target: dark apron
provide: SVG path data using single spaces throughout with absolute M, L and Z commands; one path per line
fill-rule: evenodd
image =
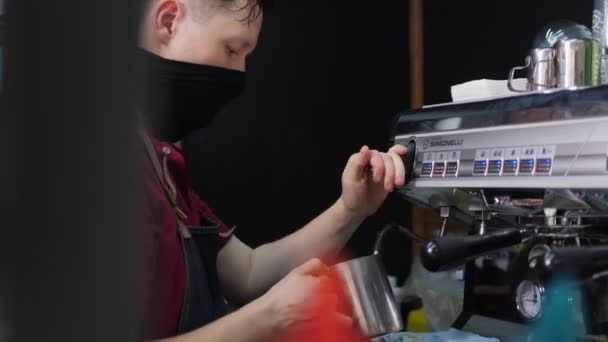
M 177 333 L 181 334 L 189 332 L 224 316 L 227 312 L 223 294 L 220 287 L 216 265 L 219 239 L 219 230 L 217 225 L 206 225 L 195 227 L 187 227 L 192 238 L 181 238 L 186 270 L 186 284 L 180 319 Z
M 216 264 L 219 247 L 219 229 L 218 225 L 204 218 L 201 218 L 202 226 L 188 227 L 183 223 L 187 217 L 179 207 L 177 201 L 177 193 L 166 167 L 166 161 L 161 164 L 149 137 L 144 131 L 140 133 L 145 146 L 147 154 L 164 189 L 168 199 L 175 211 L 178 229 L 175 234 L 179 234 L 184 256 L 186 276 L 184 297 L 178 327 L 177 334 L 183 334 L 194 330 L 214 321 L 228 313 L 219 281 Z

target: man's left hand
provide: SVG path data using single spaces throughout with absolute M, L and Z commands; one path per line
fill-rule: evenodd
M 348 161 L 342 176 L 342 194 L 340 198 L 346 209 L 350 211 L 354 214 L 366 217 L 376 212 L 385 200 L 388 194 L 395 189 L 404 185 L 406 175 L 402 157 L 407 151 L 406 147 L 399 145 L 394 145 L 387 153 L 383 153 L 376 150 L 370 150 L 368 146 L 363 146 L 358 153 L 352 155 Z

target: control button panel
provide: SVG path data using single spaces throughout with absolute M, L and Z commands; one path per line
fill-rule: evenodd
M 518 174 L 532 174 L 534 170 L 535 163 L 535 159 L 521 159 L 520 162 L 519 170 Z
M 431 152 L 428 152 L 423 154 L 423 160 L 421 172 L 421 176 L 424 177 L 431 177 L 432 173 L 435 155 Z
M 592 189 L 608 189 L 608 116 L 580 113 L 554 120 L 509 120 L 510 112 L 496 113 L 495 119 L 470 122 L 458 112 L 459 108 L 443 108 L 431 109 L 436 116 L 431 119 L 426 117 L 427 113 L 403 113 L 394 127 L 394 143 L 409 147 L 409 143 L 414 142 L 415 153 L 411 177 L 405 186 L 398 191 L 417 202 L 430 204 L 432 195 L 440 194 L 440 200 L 445 200 L 444 196 L 457 196 L 452 199 L 459 201 L 460 191 L 472 192 L 478 189 L 500 189 L 498 193 L 488 192 L 489 196 L 503 194 L 502 189 L 582 189 L 586 191 Z M 451 127 L 439 127 L 433 124 L 444 119 L 458 118 L 460 123 Z
M 518 165 L 518 160 L 516 159 L 505 159 L 503 163 L 503 167 L 502 174 L 505 175 L 513 175 L 517 173 Z
M 490 158 L 493 159 L 501 159 L 504 157 L 505 151 L 504 149 L 493 149 L 490 154 Z
M 504 149 L 492 149 L 490 153 L 490 159 L 488 165 L 488 170 L 487 174 L 490 175 L 500 175 L 502 170 L 503 158 L 505 151 Z
M 451 151 L 447 153 L 448 162 L 449 161 L 459 161 L 461 158 L 461 151 Z
M 443 177 L 445 170 L 446 161 L 442 161 L 440 162 L 435 162 L 432 174 L 433 177 Z
M 530 146 L 522 148 L 522 158 L 534 158 L 536 155 L 537 147 L 533 146 Z
M 502 168 L 502 160 L 490 160 L 487 174 L 490 175 L 500 175 Z
M 549 174 L 551 171 L 552 164 L 552 160 L 549 158 L 539 158 L 537 159 L 536 160 L 536 173 L 539 174 Z
M 549 146 L 543 146 L 538 149 L 538 151 L 537 156 L 543 158 L 553 158 L 555 155 L 555 151 L 556 147 L 553 145 Z
M 535 174 L 544 174 L 546 175 L 551 173 L 553 161 L 553 158 L 555 154 L 555 146 L 543 146 L 537 149 L 537 154 Z
M 462 177 L 474 176 L 479 177 L 526 176 L 546 176 L 551 175 L 556 148 L 553 144 L 546 146 L 527 146 L 470 150 L 427 152 L 423 154 L 419 177 L 435 178 Z M 465 165 L 463 174 L 459 171 Z
M 515 147 L 513 148 L 507 148 L 506 151 L 504 158 L 507 159 L 512 160 L 516 160 L 520 158 L 521 150 L 521 148 Z
M 521 153 L 521 148 L 517 147 L 513 147 L 511 148 L 507 148 L 505 151 L 504 157 L 502 175 L 514 175 L 518 172 L 519 161 Z
M 475 160 L 486 160 L 489 158 L 490 154 L 490 150 L 477 150 L 475 156 Z
M 485 160 L 476 160 L 474 163 L 473 175 L 480 175 L 482 176 L 486 174 L 487 166 L 487 161 Z
M 477 150 L 475 155 L 474 166 L 473 175 L 478 176 L 483 176 L 485 175 L 487 171 L 488 159 L 490 155 L 490 150 Z
M 431 162 L 427 162 L 422 164 L 421 176 L 426 177 L 430 177 L 432 173 L 433 165 L 433 163 Z
M 446 163 L 446 167 L 445 176 L 448 177 L 457 176 L 459 163 L 458 161 L 449 161 Z

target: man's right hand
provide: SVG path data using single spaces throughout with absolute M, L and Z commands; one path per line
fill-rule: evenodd
M 344 341 L 357 342 L 365 340 L 353 326 L 352 319 L 339 313 L 337 300 L 340 286 L 327 267 L 319 259 L 312 259 L 293 270 L 266 293 L 266 294 L 238 310 L 210 324 L 186 334 L 163 340 L 167 342 L 237 341 L 258 342 L 262 341 L 309 342 L 307 341 L 328 342 Z
M 338 325 L 350 329 L 352 325 L 352 319 L 336 311 L 338 300 L 335 286 L 332 285 L 329 275 L 329 269 L 318 259 L 312 259 L 293 270 L 266 293 L 260 300 L 265 301 L 269 306 L 271 314 L 276 323 L 278 336 L 290 336 L 302 334 L 306 334 L 308 329 L 314 329 L 318 326 L 318 322 L 325 322 L 325 324 Z M 314 330 L 307 333 L 315 334 Z

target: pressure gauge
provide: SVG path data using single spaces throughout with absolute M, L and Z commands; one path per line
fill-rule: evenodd
M 521 316 L 527 321 L 533 321 L 537 319 L 542 315 L 544 300 L 544 288 L 540 283 L 529 280 L 523 280 L 517 287 L 515 299 L 517 309 Z
M 537 244 L 539 245 L 535 245 L 529 252 L 528 255 L 528 259 L 529 263 L 531 263 L 533 259 L 538 258 L 536 257 L 541 257 L 550 252 L 551 252 L 551 248 L 545 244 Z M 529 265 L 532 266 L 533 268 L 533 265 Z

